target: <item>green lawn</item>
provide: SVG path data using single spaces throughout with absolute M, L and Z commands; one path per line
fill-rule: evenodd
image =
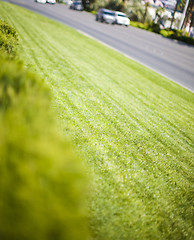
M 71 139 L 77 152 L 84 156 L 85 163 L 91 176 L 91 194 L 88 200 L 88 213 L 92 238 L 94 240 L 167 239 L 171 240 L 194 239 L 193 228 L 193 142 L 194 122 L 193 118 L 194 94 L 152 71 L 68 27 L 31 12 L 4 2 L 0 2 L 0 17 L 16 28 L 20 38 L 19 53 L 20 57 L 28 68 L 42 76 L 53 91 L 53 107 L 60 124 L 60 132 Z

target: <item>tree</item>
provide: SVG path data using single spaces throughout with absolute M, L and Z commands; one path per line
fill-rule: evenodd
M 145 5 L 145 12 L 143 18 L 143 22 L 145 22 L 146 18 L 147 17 L 148 7 L 150 7 L 150 3 L 148 2 L 146 2 Z
M 177 2 L 174 10 L 173 15 L 171 22 L 170 29 L 172 29 L 173 21 L 174 23 L 175 14 L 177 10 L 179 2 L 179 0 L 177 0 Z
M 130 17 L 131 20 L 134 21 L 143 22 L 143 19 L 145 11 L 143 10 L 145 10 L 143 4 L 142 6 L 141 1 L 137 1 L 139 0 L 135 1 L 130 1 L 129 9 L 131 10 Z
M 190 36 L 191 28 L 194 24 L 194 12 L 192 12 L 191 21 L 189 29 L 189 34 Z
M 93 6 L 92 6 L 95 2 L 95 0 L 82 0 L 82 3 L 85 10 L 89 10 L 93 9 Z
M 192 14 L 194 6 L 194 0 L 190 0 L 188 4 L 188 6 L 186 10 L 185 19 L 184 17 L 183 23 L 181 28 L 183 31 L 183 36 L 185 33 L 187 25 L 191 19 Z

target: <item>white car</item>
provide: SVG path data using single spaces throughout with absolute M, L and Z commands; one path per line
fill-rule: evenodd
M 130 25 L 130 21 L 128 17 L 127 17 L 125 13 L 117 11 L 115 13 L 115 24 L 123 25 L 128 26 Z
M 35 2 L 45 4 L 46 2 L 46 0 L 35 0 Z
M 54 4 L 56 3 L 56 0 L 46 0 L 47 3 Z
M 69 6 L 74 2 L 71 0 L 64 0 L 64 3 Z

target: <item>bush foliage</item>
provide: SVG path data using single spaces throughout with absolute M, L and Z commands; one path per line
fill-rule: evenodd
M 11 58 L 16 54 L 17 35 L 10 26 L 5 23 L 1 25 L 1 39 L 6 40 L 1 44 L 0 67 L 0 165 L 0 239 L 7 240 L 51 240 L 55 239 L 60 240 L 67 240 L 86 239 L 87 235 L 85 206 L 86 180 L 80 160 L 75 156 L 69 143 L 56 134 L 57 130 L 53 115 L 50 109 L 50 91 L 43 81 L 33 74 L 25 70 L 22 63 Z M 5 57 L 5 52 L 9 53 L 11 57 Z
M 5 22 L 1 20 L 0 21 L 0 48 L 1 54 L 3 54 L 2 51 L 3 52 L 10 55 L 8 56 L 14 58 L 16 54 L 17 45 L 18 41 L 18 37 L 15 29 L 11 26 Z
M 132 21 L 130 22 L 131 26 L 139 28 L 153 32 L 160 34 L 165 37 L 166 37 L 187 43 L 193 45 L 194 45 L 194 38 L 192 38 L 188 36 L 182 36 L 182 31 L 174 29 L 160 29 L 160 26 L 157 24 L 149 24 L 145 23 L 145 24 L 138 22 L 134 22 Z

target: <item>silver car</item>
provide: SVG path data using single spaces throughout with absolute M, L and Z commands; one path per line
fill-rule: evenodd
M 106 9 L 99 9 L 98 13 L 96 15 L 96 21 L 98 21 L 114 24 L 115 22 L 115 16 L 114 11 Z
M 81 1 L 76 1 L 72 2 L 72 4 L 70 5 L 70 9 L 81 11 L 83 10 L 83 6 Z

